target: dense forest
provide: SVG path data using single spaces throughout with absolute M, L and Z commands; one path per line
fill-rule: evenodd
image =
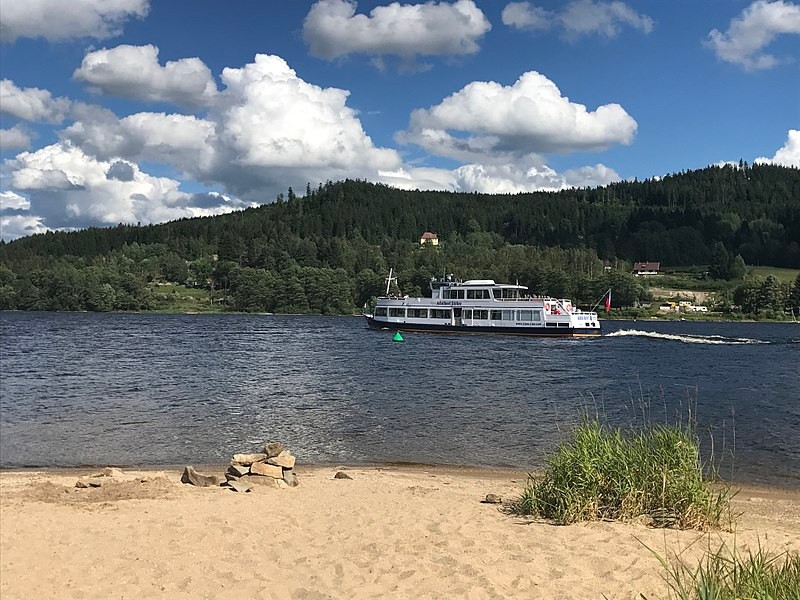
M 741 279 L 745 264 L 800 268 L 800 169 L 740 163 L 637 181 L 620 182 L 599 188 L 501 195 L 407 191 L 361 181 L 330 182 L 299 196 L 291 189 L 272 203 L 232 214 L 144 226 L 123 225 L 72 232 L 52 232 L 0 243 L 0 308 L 43 310 L 146 310 L 154 307 L 160 283 L 170 282 L 216 292 L 225 309 L 251 311 L 349 313 L 379 293 L 389 266 L 397 270 L 404 293 L 425 293 L 430 276 L 446 274 L 521 282 L 539 293 L 575 298 L 581 304 L 592 304 L 608 287 L 615 287 L 614 306 L 631 306 L 648 299 L 647 289 L 629 274 L 631 261 L 658 261 L 665 265 L 707 265 L 710 278 Z M 776 311 L 791 303 L 792 288 L 786 285 L 770 303 Z M 421 232 L 434 230 L 442 241 L 439 247 L 419 246 Z

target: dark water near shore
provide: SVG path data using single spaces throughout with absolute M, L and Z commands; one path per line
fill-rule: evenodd
M 583 411 L 598 412 L 615 425 L 642 421 L 643 412 L 660 421 L 673 421 L 691 405 L 707 451 L 726 457 L 721 474 L 742 481 L 800 488 L 800 325 L 767 323 L 603 322 L 607 337 L 593 340 L 553 340 L 508 337 L 408 334 L 404 343 L 392 342 L 390 333 L 368 331 L 359 318 L 228 315 L 144 315 L 49 313 L 0 313 L 0 466 L 37 466 L 201 464 L 226 462 L 232 453 L 255 450 L 264 439 L 283 440 L 303 462 L 352 464 L 397 461 L 536 468 Z

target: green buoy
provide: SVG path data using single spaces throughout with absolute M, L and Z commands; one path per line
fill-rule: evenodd
M 401 342 L 405 340 L 404 339 L 400 332 L 401 331 L 397 331 L 393 337 L 393 341 L 397 342 Z

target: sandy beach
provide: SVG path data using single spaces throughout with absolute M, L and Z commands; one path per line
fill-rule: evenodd
M 122 477 L 106 478 L 100 489 L 75 489 L 75 481 L 86 471 L 0 472 L 0 595 L 4 600 L 54 598 L 576 598 L 658 598 L 667 594 L 658 560 L 647 547 L 672 558 L 678 552 L 686 561 L 696 561 L 708 547 L 734 543 L 741 549 L 760 545 L 770 550 L 800 552 L 800 492 L 743 487 L 733 501 L 733 510 L 739 514 L 734 533 L 658 530 L 634 523 L 591 523 L 562 527 L 522 518 L 481 500 L 490 492 L 509 500 L 519 493 L 526 476 L 520 472 L 413 466 L 355 467 L 344 469 L 353 479 L 334 479 L 337 468 L 298 468 L 300 486 L 283 490 L 260 486 L 245 495 L 218 488 L 197 488 L 180 483 L 180 471 L 125 470 Z M 221 474 L 224 467 L 203 470 Z

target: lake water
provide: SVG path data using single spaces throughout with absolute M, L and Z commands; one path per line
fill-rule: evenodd
M 0 466 L 157 465 L 224 463 L 234 452 L 255 451 L 264 440 L 282 440 L 303 462 L 346 464 L 402 461 L 536 469 L 585 410 L 617 424 L 641 423 L 643 416 L 672 423 L 692 409 L 707 453 L 723 458 L 722 475 L 742 481 L 800 487 L 800 325 L 765 323 L 603 322 L 605 337 L 591 340 L 560 340 L 491 336 L 408 334 L 402 343 L 393 342 L 391 334 L 367 330 L 361 318 L 240 315 L 174 315 L 63 313 L 0 313 Z

